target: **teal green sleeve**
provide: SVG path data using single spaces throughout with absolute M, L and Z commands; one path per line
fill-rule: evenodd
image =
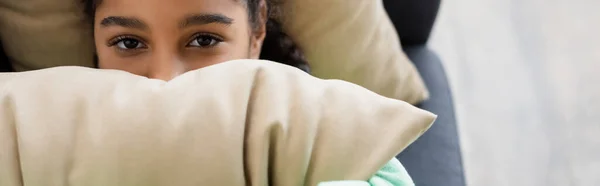
M 415 185 L 413 181 L 406 170 L 403 166 L 398 160 L 394 158 L 390 161 L 382 168 L 372 177 L 367 181 L 350 181 L 352 180 L 345 181 L 341 181 L 325 182 L 318 185 L 320 186 L 413 186 Z
M 375 174 L 372 178 L 368 180 L 370 186 L 413 186 L 415 185 L 412 179 L 406 170 L 400 162 L 395 158 L 394 158 Z

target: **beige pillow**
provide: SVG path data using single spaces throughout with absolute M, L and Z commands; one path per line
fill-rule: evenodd
M 92 27 L 91 22 L 86 21 L 83 11 L 81 0 L 0 0 L 0 39 L 4 47 L 5 52 L 11 61 L 15 70 L 20 71 L 33 70 L 58 66 L 72 65 L 92 67 L 94 50 Z
M 435 116 L 404 102 L 382 97 L 356 85 L 340 81 L 319 80 L 291 67 L 265 61 L 237 60 L 187 73 L 169 82 L 138 77 L 125 72 L 72 67 L 61 67 L 31 72 L 0 74 L 0 173 L 0 186 L 66 186 L 94 186 L 175 185 L 179 186 L 208 185 L 242 186 L 247 185 L 314 185 L 322 181 L 345 180 L 365 180 L 424 132 L 434 120 Z
M 385 96 L 402 100 L 415 104 L 427 98 L 428 92 L 418 72 L 402 51 L 397 33 L 384 8 L 381 0 L 285 0 L 282 12 L 286 12 L 282 21 L 286 32 L 293 38 L 304 51 L 311 67 L 312 72 L 315 76 L 328 79 L 340 79 L 352 82 Z

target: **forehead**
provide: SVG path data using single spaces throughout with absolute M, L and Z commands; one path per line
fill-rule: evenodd
M 102 0 L 96 10 L 96 16 L 100 18 L 103 16 L 128 16 L 152 19 L 181 17 L 181 15 L 204 13 L 218 13 L 230 16 L 241 16 L 240 13 L 245 13 L 246 11 L 245 0 Z

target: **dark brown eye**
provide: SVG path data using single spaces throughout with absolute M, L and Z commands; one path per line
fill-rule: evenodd
M 132 49 L 143 48 L 144 46 L 141 42 L 135 39 L 127 38 L 119 40 L 116 44 L 118 48 L 119 47 L 120 49 L 124 49 L 124 50 L 128 49 Z
M 198 35 L 188 44 L 189 46 L 198 47 L 204 47 L 202 48 L 212 47 L 222 42 L 222 39 L 219 38 L 211 35 L 205 34 L 201 34 L 203 35 Z

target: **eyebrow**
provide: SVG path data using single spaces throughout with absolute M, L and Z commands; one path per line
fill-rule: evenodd
M 100 24 L 104 27 L 117 26 L 125 27 L 130 28 L 141 29 L 143 30 L 148 29 L 148 26 L 142 21 L 136 18 L 127 17 L 115 16 L 110 16 L 103 19 Z
M 193 25 L 202 25 L 214 23 L 222 24 L 228 26 L 232 24 L 234 20 L 233 19 L 221 14 L 196 14 L 189 16 L 184 20 L 181 22 L 180 27 L 182 28 L 187 27 Z

